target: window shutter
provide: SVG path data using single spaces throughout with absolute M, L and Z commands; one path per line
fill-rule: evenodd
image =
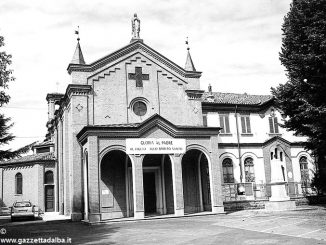
M 251 133 L 250 117 L 248 115 L 246 118 L 247 132 L 247 133 Z
M 220 121 L 220 126 L 222 129 L 221 128 L 221 133 L 225 133 L 226 131 L 225 132 L 224 119 L 223 121 L 224 116 L 220 115 L 219 119 Z
M 274 133 L 273 122 L 273 118 L 271 117 L 269 117 L 269 123 L 270 129 L 270 133 Z
M 229 120 L 229 119 L 228 115 L 225 115 L 225 123 L 226 133 L 230 133 Z
M 242 133 L 246 133 L 245 117 L 241 117 L 241 121 Z
M 278 124 L 277 117 L 274 117 L 274 125 L 275 133 L 279 133 Z

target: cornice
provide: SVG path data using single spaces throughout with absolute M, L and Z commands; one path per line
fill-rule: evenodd
M 273 105 L 273 101 L 269 101 L 269 102 L 262 104 L 256 105 L 258 104 L 226 104 L 218 103 L 202 102 L 202 108 L 203 112 L 214 112 L 223 111 L 234 112 L 236 107 L 237 107 L 237 111 L 238 113 L 245 112 L 250 112 L 265 113 L 269 107 Z
M 167 120 L 156 114 L 147 120 L 137 126 L 86 126 L 77 134 L 77 138 L 80 143 L 85 142 L 88 136 L 96 136 L 100 138 L 138 138 L 142 136 L 147 132 L 153 128 L 157 127 L 168 134 L 174 138 L 208 138 L 212 136 L 217 136 L 221 128 L 217 127 L 207 127 L 185 126 L 177 126 L 173 124 Z
M 194 100 L 201 100 L 202 96 L 205 91 L 203 90 L 185 90 L 186 93 L 189 98 L 189 99 Z

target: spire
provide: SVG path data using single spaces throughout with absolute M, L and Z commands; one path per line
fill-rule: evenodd
M 75 30 L 75 34 L 78 36 L 77 39 L 77 45 L 71 62 L 69 63 L 74 64 L 85 64 L 85 62 L 82 52 L 79 41 L 80 41 L 79 32 L 79 27 L 78 25 L 78 30 Z
M 189 49 L 190 50 L 188 38 L 187 36 L 187 39 L 185 43 L 186 43 L 187 47 L 187 56 L 186 60 L 185 69 L 187 71 L 196 71 L 196 70 L 193 63 L 190 53 Z

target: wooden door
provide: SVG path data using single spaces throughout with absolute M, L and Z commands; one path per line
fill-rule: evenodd
M 48 212 L 53 212 L 54 210 L 54 185 L 46 185 L 45 188 L 45 211 Z

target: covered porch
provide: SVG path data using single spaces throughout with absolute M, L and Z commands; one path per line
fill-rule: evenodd
M 81 130 L 77 137 L 83 147 L 83 162 L 84 220 L 92 222 L 131 217 L 135 219 L 142 219 L 146 216 L 156 216 L 165 215 L 182 216 L 189 213 L 207 212 L 220 213 L 224 212 L 222 191 L 221 172 L 217 156 L 218 144 L 217 140 L 219 128 L 201 127 L 184 127 L 176 126 L 157 114 L 141 123 L 129 125 L 87 126 Z M 166 143 L 170 147 L 156 147 Z

